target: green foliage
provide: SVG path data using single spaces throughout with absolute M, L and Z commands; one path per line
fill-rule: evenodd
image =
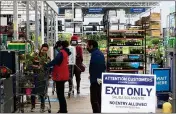
M 151 42 L 152 42 L 152 44 L 156 45 L 160 43 L 159 38 L 153 38 Z
M 58 37 L 60 40 L 66 40 L 70 42 L 72 35 L 71 33 L 64 33 L 60 34 L 59 32 Z
M 42 41 L 41 36 L 38 36 L 38 43 L 40 47 L 42 45 Z M 35 34 L 34 33 L 30 34 L 32 35 L 32 39 L 31 39 L 34 43 L 35 41 Z
M 103 40 L 107 40 L 107 36 L 105 35 L 99 34 L 95 34 L 93 35 L 88 35 L 87 38 L 89 40 L 97 40 L 95 41 Z
M 158 63 L 161 63 L 162 59 L 161 56 L 162 54 L 160 50 L 158 49 L 155 54 L 156 62 L 156 63 L 160 64 Z
M 27 71 L 31 70 L 31 68 L 33 64 L 34 61 L 39 61 L 39 66 L 43 66 L 41 67 L 44 68 L 42 67 L 50 61 L 47 56 L 48 55 L 45 55 L 41 57 L 40 58 L 38 53 L 34 53 L 32 54 L 27 54 L 22 56 L 24 56 L 23 59 L 25 59 L 20 61 L 24 61 L 23 62 L 25 66 L 24 67 L 25 71 Z

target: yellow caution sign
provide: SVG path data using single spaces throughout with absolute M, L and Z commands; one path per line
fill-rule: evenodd
M 172 107 L 171 103 L 167 102 L 165 102 L 162 107 L 162 113 L 172 113 Z

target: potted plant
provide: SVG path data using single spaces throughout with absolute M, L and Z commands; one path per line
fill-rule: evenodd
M 153 40 L 152 38 L 152 43 L 154 46 L 158 46 L 159 42 L 160 42 L 159 39 L 160 38 L 154 38 Z
M 24 86 L 26 93 L 26 95 L 31 95 L 32 89 L 34 87 L 33 83 L 29 80 L 27 80 L 26 84 Z

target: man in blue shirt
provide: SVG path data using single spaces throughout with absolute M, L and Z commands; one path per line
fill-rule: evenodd
M 90 79 L 91 86 L 90 87 L 90 97 L 93 113 L 101 113 L 101 85 L 98 80 L 101 79 L 103 71 L 104 73 L 106 69 L 105 63 L 105 59 L 104 55 L 98 48 L 98 44 L 97 42 L 93 40 L 89 40 L 87 43 L 87 49 L 90 54 L 91 52 L 91 57 L 89 69 Z

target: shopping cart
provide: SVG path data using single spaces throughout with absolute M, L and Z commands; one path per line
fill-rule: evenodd
M 26 95 L 29 98 L 31 98 L 33 95 L 35 99 L 36 96 L 42 96 L 44 98 L 44 102 L 46 100 L 48 100 L 48 105 L 47 107 L 45 102 L 45 107 L 42 111 L 41 109 L 40 112 L 44 112 L 48 111 L 48 113 L 51 113 L 51 106 L 50 99 L 48 95 L 49 75 L 49 70 L 44 70 L 40 69 L 40 70 L 38 69 L 39 72 L 35 72 L 35 70 L 26 72 L 22 75 L 17 78 L 18 82 L 17 87 L 17 91 L 16 95 L 18 98 L 19 105 L 18 108 L 18 112 L 24 113 L 24 112 L 28 111 L 27 109 L 29 108 L 29 104 L 31 104 L 31 102 L 23 100 Z M 37 104 L 36 102 L 33 103 Z
M 69 98 L 72 96 L 70 95 L 74 95 L 74 86 L 73 82 L 74 70 L 74 65 L 69 65 L 69 69 L 70 77 L 68 78 L 70 78 L 68 82 L 69 82 L 69 86 L 68 97 Z
M 55 81 L 53 81 L 52 90 L 52 94 L 53 96 L 56 91 L 55 87 L 56 89 L 56 85 Z

